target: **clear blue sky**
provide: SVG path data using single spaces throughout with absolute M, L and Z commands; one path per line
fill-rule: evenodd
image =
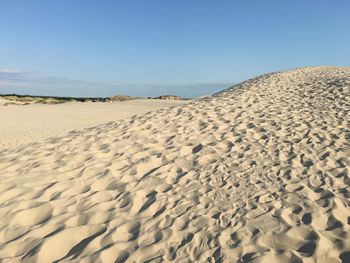
M 21 83 L 9 84 L 9 79 L 14 78 L 19 69 L 27 73 L 21 76 L 23 85 L 25 76 L 34 77 L 28 72 L 34 72 L 37 83 L 53 85 L 45 81 L 50 77 L 53 82 L 76 80 L 79 84 L 61 87 L 63 95 L 112 95 L 120 91 L 134 95 L 154 95 L 158 93 L 169 93 L 187 96 L 200 95 L 224 88 L 228 84 L 237 82 L 262 73 L 308 65 L 350 65 L 350 1 L 346 0 L 254 0 L 237 1 L 229 0 L 142 0 L 105 1 L 91 0 L 1 0 L 0 5 L 0 64 L 5 80 L 0 81 L 0 91 L 16 91 Z M 50 92 L 50 88 L 42 87 L 38 91 L 27 79 L 27 92 Z M 105 90 L 98 91 L 99 84 L 105 85 Z M 88 83 L 89 90 L 85 92 L 84 83 Z M 114 85 L 125 88 L 114 90 Z M 56 86 L 51 92 L 59 93 Z

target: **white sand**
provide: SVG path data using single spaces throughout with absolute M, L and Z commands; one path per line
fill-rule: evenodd
M 128 117 L 167 107 L 182 105 L 188 103 L 188 101 L 167 101 L 148 99 L 133 100 L 129 101 L 108 103 L 98 102 L 87 102 L 81 103 L 77 102 L 52 105 L 37 104 L 17 106 L 17 105 L 2 106 L 6 101 L 0 99 L 0 149 L 10 147 L 22 145 L 32 142 L 36 142 L 51 137 L 65 134 L 73 130 L 77 130 L 105 123 L 111 121 L 116 121 Z
M 215 96 L 183 106 L 160 110 L 143 115 L 71 133 L 39 143 L 0 151 L 0 256 L 4 261 L 51 262 L 58 260 L 81 262 L 169 262 L 349 262 L 350 248 L 350 191 L 349 187 L 350 151 L 350 68 L 317 67 L 265 75 L 245 82 Z

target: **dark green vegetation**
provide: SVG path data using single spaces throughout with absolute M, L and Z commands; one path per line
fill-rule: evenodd
M 0 94 L 0 98 L 10 101 L 8 104 L 17 104 L 15 103 L 24 104 L 40 103 L 43 104 L 56 104 L 70 102 L 105 102 L 124 101 L 136 99 L 140 99 L 137 97 L 133 97 L 121 95 L 117 95 L 112 97 L 69 97 L 47 96 L 24 95 L 12 94 Z
M 25 95 L 11 94 L 0 94 L 0 98 L 10 101 L 3 105 L 14 105 L 18 104 L 25 105 L 36 103 L 45 104 L 57 104 L 69 102 L 108 102 L 125 101 L 132 100 L 141 99 L 141 97 L 134 97 L 123 95 L 118 95 L 110 97 L 70 97 L 48 96 Z M 148 97 L 148 99 L 174 100 L 187 100 L 186 98 L 182 98 L 177 96 L 170 95 L 161 96 L 152 98 L 153 97 Z

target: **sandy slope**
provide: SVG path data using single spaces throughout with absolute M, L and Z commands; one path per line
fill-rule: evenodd
M 350 68 L 317 67 L 265 75 L 245 82 L 212 97 L 183 106 L 160 110 L 118 122 L 112 122 L 27 146 L 0 152 L 0 255 L 5 261 L 12 259 L 35 262 L 69 261 L 100 262 L 192 262 L 332 262 L 350 262 L 350 191 L 349 187 L 350 149 Z
M 109 103 L 97 102 L 92 103 L 87 102 L 81 103 L 77 102 L 52 105 L 37 104 L 22 106 L 15 105 L 5 106 L 1 106 L 6 102 L 0 98 L 0 149 L 10 147 L 22 145 L 51 137 L 65 134 L 73 130 L 77 130 L 105 123 L 111 121 L 115 121 L 135 115 L 143 114 L 149 111 L 188 103 L 188 101 L 168 101 L 145 99 Z

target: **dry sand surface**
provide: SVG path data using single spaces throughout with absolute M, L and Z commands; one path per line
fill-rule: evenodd
M 138 114 L 143 114 L 149 111 L 188 103 L 188 101 L 168 101 L 145 99 L 109 103 L 99 102 L 87 102 L 81 103 L 77 102 L 52 105 L 37 104 L 25 105 L 21 106 L 17 105 L 1 106 L 8 101 L 0 99 L 0 149 L 10 147 L 22 145 L 32 142 L 36 142 L 51 137 L 65 134 L 73 130 L 77 130 L 104 123 L 118 120 Z
M 316 67 L 269 74 L 244 82 L 211 97 L 182 106 L 161 110 L 71 133 L 39 143 L 0 151 L 0 255 L 4 262 L 53 262 L 57 261 L 94 262 L 339 262 L 350 262 L 350 175 L 350 68 Z

